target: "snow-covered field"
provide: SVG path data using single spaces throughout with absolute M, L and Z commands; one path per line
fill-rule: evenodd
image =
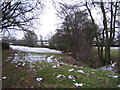
M 36 63 L 36 61 L 40 63 L 41 62 L 54 63 L 59 63 L 59 61 L 55 58 L 54 57 L 56 56 L 53 55 L 49 56 L 40 54 L 26 53 L 16 53 L 14 58 L 11 62 L 11 63 L 15 63 L 22 62 L 20 63 L 30 62 L 28 63 L 32 64 Z
M 32 47 L 24 46 L 20 46 L 10 45 L 10 47 L 14 50 L 18 50 L 26 52 L 30 52 L 43 53 L 52 53 L 61 54 L 61 51 L 56 50 L 47 48 L 40 48 Z

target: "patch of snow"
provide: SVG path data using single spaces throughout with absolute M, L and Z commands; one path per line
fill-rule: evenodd
M 67 71 L 71 72 L 75 72 L 75 69 L 70 69 Z
M 72 81 L 75 82 L 77 80 L 73 79 Z
M 77 67 L 75 64 L 74 67 Z
M 38 82 L 43 81 L 43 78 L 37 78 L 36 81 Z
M 72 75 L 70 75 L 69 74 L 68 79 L 76 79 L 76 77 Z
M 57 63 L 57 67 L 60 67 L 62 65 L 58 64 Z
M 63 75 L 58 75 L 57 78 L 65 78 L 65 76 Z
M 8 78 L 6 77 L 5 75 L 2 79 L 4 80 Z
M 14 66 L 17 67 L 18 67 L 18 65 Z
M 55 65 L 51 67 L 57 69 L 59 67 Z
M 14 50 L 18 50 L 26 52 L 30 52 L 43 53 L 56 53 L 61 54 L 62 52 L 57 50 L 46 48 L 38 48 L 34 47 L 20 46 L 10 45 L 10 47 Z
M 31 88 L 34 88 L 32 85 Z
M 88 75 L 89 75 L 89 73 L 85 73 Z
M 116 63 L 112 63 L 114 64 L 110 64 L 110 65 L 99 68 L 97 69 L 101 70 L 113 72 L 116 72 L 117 70 L 115 68 Z
M 118 78 L 117 74 L 116 76 L 112 75 L 111 75 L 107 76 L 109 77 Z
M 80 87 L 84 85 L 83 83 L 78 84 L 80 83 L 75 83 L 75 84 L 76 87 Z
M 110 66 L 114 67 L 116 64 L 117 63 L 114 63 Z
M 77 70 L 77 72 L 79 72 L 83 74 L 84 74 L 84 71 L 82 70 Z
M 21 62 L 25 63 L 26 61 L 31 63 L 35 63 L 36 61 L 41 62 L 42 62 L 55 63 L 53 62 L 59 63 L 57 59 L 54 60 L 51 58 L 55 57 L 53 55 L 49 57 L 45 56 L 47 55 L 36 54 L 32 53 L 28 53 L 22 54 L 24 53 L 19 53 L 18 55 L 17 53 L 11 63 L 16 63 L 20 61 Z
M 32 70 L 35 71 L 35 69 Z
M 100 77 L 97 78 L 100 79 Z
M 118 88 L 120 88 L 120 85 L 117 85 Z
M 23 63 L 22 66 L 25 66 L 26 63 Z

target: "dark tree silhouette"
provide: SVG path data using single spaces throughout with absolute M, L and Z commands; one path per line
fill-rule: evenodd
M 35 1 L 31 2 L 33 1 L 29 2 L 15 2 L 11 1 L 13 2 L 2 2 L 0 3 L 1 11 L 2 15 L 0 15 L 0 19 L 1 23 L 0 21 L 1 27 L 0 25 L 1 31 L 2 33 L 3 31 L 3 35 L 7 30 L 9 33 L 9 30 L 18 30 L 27 31 L 31 31 L 30 28 L 32 28 L 33 24 L 32 21 L 35 19 L 37 19 L 37 15 L 38 13 L 36 13 L 36 10 L 40 10 L 40 11 L 37 12 L 40 12 L 41 11 L 42 6 L 41 2 L 33 2 Z

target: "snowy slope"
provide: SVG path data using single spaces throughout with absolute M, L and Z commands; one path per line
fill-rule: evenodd
M 10 45 L 10 47 L 14 50 L 18 50 L 26 52 L 30 52 L 43 53 L 54 53 L 61 54 L 61 51 L 56 50 L 47 48 L 38 48 L 34 47 L 20 46 Z

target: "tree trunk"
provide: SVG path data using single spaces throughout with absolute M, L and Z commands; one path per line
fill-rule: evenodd
M 100 59 L 103 67 L 105 64 L 105 60 L 103 54 L 103 46 L 101 46 L 101 48 L 100 53 L 101 51 L 100 55 L 101 53 Z
M 110 58 L 111 60 L 110 55 L 110 43 L 108 42 L 106 42 L 105 47 L 105 61 L 106 61 L 105 63 L 106 65 L 110 64 Z

